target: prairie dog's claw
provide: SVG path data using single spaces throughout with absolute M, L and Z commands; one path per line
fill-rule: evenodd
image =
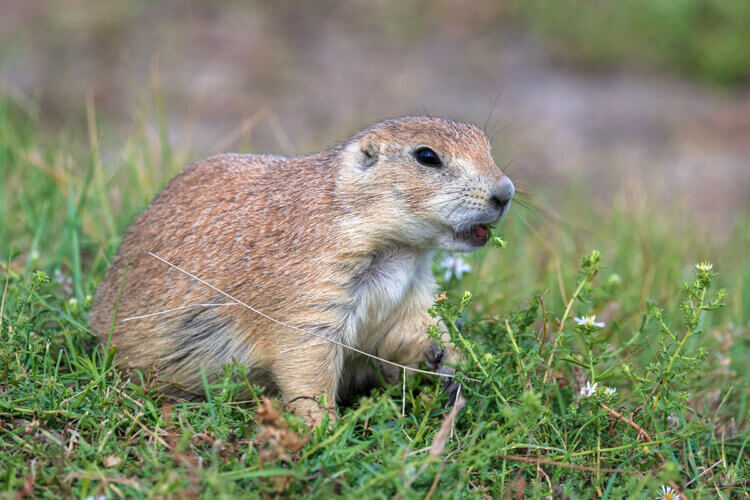
M 445 406 L 448 407 L 452 406 L 455 402 L 461 387 L 459 383 L 455 382 L 453 377 L 448 375 L 454 375 L 456 370 L 444 365 L 437 370 L 441 375 L 440 379 L 444 383 L 441 392 L 447 391 L 449 396 Z

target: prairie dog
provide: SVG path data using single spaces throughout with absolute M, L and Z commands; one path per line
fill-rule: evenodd
M 414 366 L 423 360 L 436 369 L 444 356 L 425 332 L 435 320 L 427 314 L 437 288 L 431 269 L 435 250 L 470 251 L 487 243 L 489 225 L 505 215 L 514 193 L 514 185 L 493 161 L 487 136 L 477 127 L 440 118 L 406 117 L 379 122 L 323 152 L 293 158 L 265 155 L 222 154 L 189 165 L 169 183 L 129 229 L 95 297 L 89 321 L 104 343 L 109 337 L 121 281 L 122 293 L 111 339 L 117 350 L 115 358 L 127 365 L 145 368 L 156 363 L 163 392 L 184 397 L 204 395 L 200 365 L 209 376 L 235 361 L 248 367 L 250 381 L 281 393 L 283 400 L 310 422 L 319 422 L 325 410 L 315 400 L 325 394 L 328 402 L 376 379 L 375 365 L 368 358 L 311 335 L 279 325 L 243 307 L 229 304 L 233 301 L 149 255 L 150 251 L 275 319 L 392 361 Z M 128 321 L 124 319 L 177 308 L 182 309 Z M 451 347 L 443 359 L 453 358 Z

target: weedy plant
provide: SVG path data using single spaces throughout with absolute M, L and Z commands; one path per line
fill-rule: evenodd
M 483 467 L 476 469 L 485 471 L 484 484 L 499 470 L 506 470 L 512 462 L 551 466 L 551 473 L 537 470 L 534 491 L 541 496 L 559 491 L 554 485 L 566 484 L 561 490 L 568 494 L 619 497 L 639 494 L 654 485 L 644 478 L 659 478 L 677 499 L 682 489 L 679 471 L 688 469 L 678 458 L 685 458 L 692 443 L 712 435 L 714 425 L 687 405 L 691 395 L 684 390 L 703 375 L 703 360 L 708 356 L 705 347 L 692 352 L 689 339 L 702 334 L 702 312 L 719 310 L 724 304 L 726 292 L 723 288 L 711 295 L 712 264 L 697 263 L 693 279 L 683 284 L 682 324 L 669 322 L 661 308 L 650 302 L 639 327 L 629 342 L 617 348 L 610 341 L 604 321 L 596 321 L 595 311 L 600 310 L 617 295 L 620 277 L 612 274 L 601 289 L 594 286 L 600 269 L 600 254 L 595 250 L 582 259 L 575 291 L 559 317 L 556 333 L 551 334 L 553 313 L 545 310 L 542 297 L 534 297 L 525 308 L 503 317 L 474 321 L 461 321 L 473 297 L 468 291 L 454 301 L 442 296 L 431 311 L 445 323 L 452 341 L 464 354 L 464 363 L 457 367 L 460 372 L 481 382 L 464 384 L 466 418 L 458 421 L 458 428 L 479 429 L 486 414 L 503 416 L 490 437 L 483 440 L 481 448 L 489 452 Z M 640 369 L 629 364 L 630 357 L 657 344 L 652 361 Z M 715 450 L 716 466 L 728 460 L 724 442 L 721 450 Z M 523 476 L 512 487 L 529 492 Z M 740 466 L 742 451 L 732 458 L 734 467 Z M 747 436 L 736 442 L 744 449 Z

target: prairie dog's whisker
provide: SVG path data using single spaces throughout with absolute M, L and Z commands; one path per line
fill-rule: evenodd
M 200 303 L 196 304 L 185 305 L 161 311 L 143 315 L 134 316 L 126 318 L 121 319 L 122 323 L 123 322 L 140 319 L 161 315 L 176 311 L 181 310 L 188 308 L 199 307 L 231 306 L 236 306 L 240 304 L 234 303 Z

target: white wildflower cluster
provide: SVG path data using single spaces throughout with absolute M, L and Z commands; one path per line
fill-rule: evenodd
M 596 322 L 596 315 L 576 317 L 575 316 L 574 321 L 580 326 L 601 328 L 605 327 L 605 322 Z
M 662 485 L 658 494 L 657 498 L 661 500 L 680 500 L 681 496 L 676 492 L 675 492 L 671 486 L 666 485 Z
M 588 380 L 585 385 L 581 388 L 580 393 L 580 397 L 587 398 L 595 394 L 598 390 L 598 381 L 593 384 Z M 604 386 L 601 388 L 606 397 L 610 398 L 616 395 L 618 389 L 606 386 Z
M 471 266 L 465 262 L 463 258 L 459 256 L 445 255 L 445 256 L 440 263 L 439 266 L 444 272 L 444 280 L 449 281 L 453 277 L 459 280 L 462 278 L 463 274 L 471 271 Z
M 596 393 L 598 387 L 598 383 L 594 383 L 593 386 L 590 381 L 587 381 L 585 385 L 581 388 L 580 392 L 580 396 L 583 397 L 589 397 Z
M 708 271 L 712 270 L 713 266 L 713 264 L 706 261 L 702 261 L 696 264 L 695 263 L 695 268 L 700 271 Z
M 73 280 L 72 276 L 65 275 L 60 268 L 56 268 L 53 273 L 54 280 L 61 288 L 62 293 L 66 295 L 70 295 L 73 291 Z

